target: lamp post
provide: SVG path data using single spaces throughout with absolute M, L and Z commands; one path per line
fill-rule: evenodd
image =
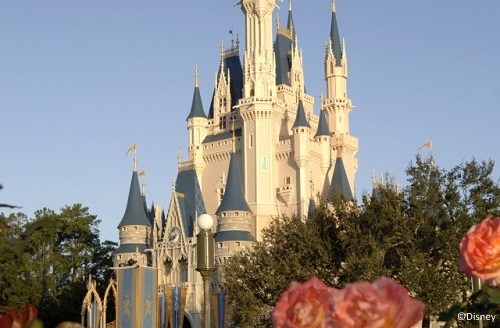
M 196 270 L 200 272 L 203 280 L 204 296 L 202 319 L 204 328 L 210 328 L 210 299 L 209 282 L 211 274 L 215 269 L 214 242 L 214 235 L 211 230 L 213 223 L 213 218 L 207 214 L 203 214 L 198 217 L 198 226 L 201 230 L 197 235 L 197 265 Z

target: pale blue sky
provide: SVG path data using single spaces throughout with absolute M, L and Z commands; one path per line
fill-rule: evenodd
M 187 133 L 185 120 L 191 105 L 195 65 L 199 66 L 201 91 L 205 111 L 209 106 L 219 61 L 221 40 L 228 46 L 231 39 L 228 32 L 231 28 L 244 40 L 244 16 L 235 1 L 101 0 L 2 0 L 0 4 L 0 180 L 5 189 L 0 192 L 0 201 L 23 206 L 22 211 L 30 215 L 37 209 L 47 207 L 55 210 L 77 202 L 83 203 L 103 221 L 100 227 L 102 239 L 118 240 L 117 227 L 125 209 L 132 168 L 132 157 L 125 158 L 125 152 L 135 140 L 138 144 L 139 170 L 146 169 L 147 199 L 158 205 L 168 206 L 176 173 L 178 148 L 186 157 Z M 389 172 L 402 186 L 406 184 L 404 170 L 417 152 L 417 148 L 431 138 L 437 165 L 447 169 L 473 157 L 494 160 L 500 165 L 498 128 L 500 119 L 500 29 L 498 25 L 499 0 L 389 0 L 383 1 L 337 0 L 337 11 L 341 36 L 346 39 L 349 68 L 348 92 L 355 106 L 350 120 L 351 134 L 359 137 L 360 147 L 356 188 L 358 197 L 371 187 L 371 170 Z M 300 46 L 303 50 L 306 85 L 308 92 L 317 98 L 325 88 L 323 73 L 324 46 L 329 34 L 331 12 L 330 0 L 294 0 L 293 13 Z M 287 1 L 280 3 L 280 21 L 287 22 Z M 500 168 L 495 169 L 495 180 L 499 177 Z

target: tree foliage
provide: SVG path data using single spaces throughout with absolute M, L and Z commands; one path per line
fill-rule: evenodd
M 465 277 L 458 267 L 459 241 L 469 227 L 490 214 L 500 215 L 500 185 L 492 179 L 493 162 L 472 160 L 448 170 L 437 168 L 432 157 L 425 159 L 418 157 L 407 169 L 408 184 L 401 193 L 392 182 L 382 186 L 371 196 L 364 196 L 360 205 L 334 198 L 329 203 L 320 205 L 307 219 L 281 217 L 273 221 L 269 227 L 263 231 L 263 240 L 254 247 L 234 256 L 226 264 L 224 290 L 229 294 L 231 317 L 235 325 L 243 327 L 272 326 L 270 313 L 281 293 L 288 288 L 292 281 L 304 281 L 316 275 L 330 286 L 341 287 L 350 282 L 361 280 L 373 281 L 380 276 L 391 277 L 406 287 L 412 295 L 422 300 L 426 305 L 426 321 L 456 301 L 463 300 L 470 291 L 470 279 Z
M 33 219 L 29 219 L 24 213 L 6 215 L 0 212 L 0 222 L 4 222 L 4 228 L 0 230 L 0 265 L 2 269 L 0 276 L 0 305 L 5 308 L 16 307 L 28 302 L 38 307 L 40 317 L 47 326 L 54 326 L 59 322 L 67 320 L 80 321 L 80 303 L 85 295 L 87 279 L 90 273 L 97 281 L 98 287 L 103 292 L 112 273 L 108 268 L 112 266 L 111 255 L 117 245 L 111 241 L 100 242 L 98 229 L 99 219 L 79 203 L 72 206 L 65 206 L 57 213 L 46 208 L 36 211 Z

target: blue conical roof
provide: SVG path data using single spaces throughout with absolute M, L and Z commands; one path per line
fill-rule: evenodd
M 144 205 L 142 200 L 142 196 L 140 190 L 137 172 L 135 170 L 132 175 L 131 183 L 129 193 L 127 205 L 124 215 L 117 228 L 124 226 L 131 225 L 152 226 L 151 225 L 144 209 Z
M 221 203 L 216 212 L 216 214 L 226 211 L 233 211 L 238 210 L 242 211 L 251 212 L 251 210 L 243 195 L 243 189 L 241 183 L 241 179 L 238 167 L 237 159 L 235 153 L 232 153 L 230 159 L 229 171 L 228 173 L 226 186 L 223 199 Z
M 208 118 L 207 117 L 203 109 L 200 92 L 198 86 L 195 86 L 192 103 L 191 110 L 187 118 L 188 119 L 196 117 Z
M 335 6 L 333 4 L 332 9 L 332 15 L 331 24 L 330 35 L 330 39 L 332 43 L 333 52 L 336 60 L 336 66 L 341 66 L 341 59 L 342 51 L 341 42 L 337 21 Z
M 316 131 L 315 137 L 320 136 L 328 136 L 330 135 L 330 131 L 328 127 L 326 116 L 323 110 L 321 110 L 320 115 L 317 132 Z
M 315 208 L 316 208 L 314 200 L 311 198 L 309 202 L 308 211 L 308 212 L 307 216 L 310 217 L 314 214 Z
M 296 118 L 294 123 L 292 127 L 294 128 L 297 127 L 306 127 L 310 128 L 310 126 L 307 120 L 303 104 L 302 100 L 299 100 Z
M 337 158 L 335 164 L 334 170 L 332 178 L 331 188 L 331 192 L 342 196 L 346 200 L 352 200 L 354 199 L 349 183 L 343 162 L 342 158 Z

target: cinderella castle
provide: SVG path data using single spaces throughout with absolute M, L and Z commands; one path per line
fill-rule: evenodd
M 333 193 L 339 193 L 346 198 L 353 198 L 357 163 L 358 139 L 349 133 L 349 115 L 353 106 L 347 94 L 348 65 L 344 41 L 339 36 L 335 0 L 331 4 L 331 23 L 325 22 L 325 39 L 324 76 L 326 84 L 326 96 L 316 100 L 307 93 L 304 77 L 302 52 L 298 43 L 299 31 L 295 29 L 291 1 L 289 0 L 286 26 L 274 23 L 277 16 L 277 0 L 243 0 L 238 3 L 241 8 L 245 22 L 245 49 L 240 49 L 239 40 L 233 41 L 228 49 L 223 48 L 212 97 L 203 103 L 196 70 L 191 108 L 186 108 L 189 160 L 178 162 L 178 171 L 169 206 L 165 208 L 146 205 L 145 196 L 139 184 L 137 170 L 133 172 L 125 213 L 118 225 L 120 245 L 113 256 L 114 266 L 118 268 L 134 265 L 155 269 L 154 287 L 161 296 L 177 290 L 182 310 L 178 325 L 166 317 L 158 320 L 162 327 L 172 326 L 199 327 L 203 294 L 202 279 L 196 269 L 196 251 L 197 217 L 206 213 L 214 217 L 215 249 L 216 264 L 220 266 L 234 253 L 252 245 L 261 239 L 262 230 L 275 218 L 282 215 L 305 217 L 319 199 L 325 200 Z M 217 293 L 217 270 L 213 277 L 212 292 Z

